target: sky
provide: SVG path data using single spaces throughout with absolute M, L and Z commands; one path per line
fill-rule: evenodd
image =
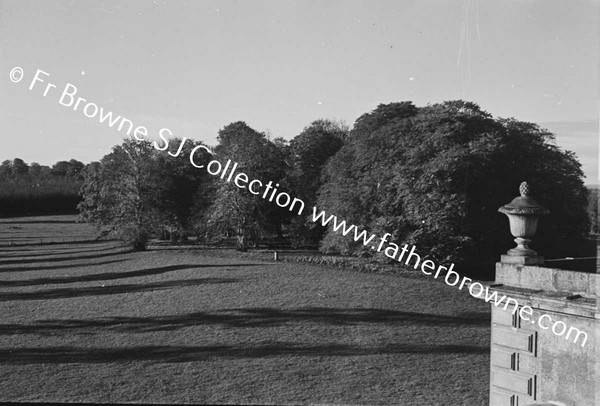
M 257 130 L 290 140 L 317 118 L 339 119 L 351 125 L 358 117 L 384 103 L 408 100 L 419 106 L 455 99 L 471 100 L 496 117 L 511 117 L 540 124 L 556 134 L 559 146 L 574 151 L 582 162 L 587 184 L 598 184 L 599 77 L 600 57 L 600 0 L 480 0 L 260 1 L 44 1 L 0 0 L 0 160 L 17 158 L 48 165 L 73 158 L 87 163 L 99 159 L 123 139 L 123 133 L 83 114 L 84 103 L 92 103 L 149 129 L 149 139 L 156 139 L 160 129 L 168 128 L 174 136 L 192 138 L 214 145 L 219 128 L 240 119 Z M 77 96 L 85 99 L 76 111 L 58 102 L 68 82 L 77 88 Z M 33 87 L 28 89 L 38 68 L 47 73 Z M 17 66 L 23 69 L 21 80 L 13 82 L 10 75 Z M 48 83 L 56 86 L 43 95 Z

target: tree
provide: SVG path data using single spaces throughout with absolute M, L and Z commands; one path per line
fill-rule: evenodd
M 31 163 L 29 171 L 30 175 L 36 178 L 39 178 L 42 174 L 42 167 L 39 163 L 35 162 Z
M 220 181 L 216 186 L 216 193 L 217 197 L 211 208 L 209 216 L 209 225 L 213 231 L 220 232 L 230 229 L 235 231 L 239 250 L 247 249 L 249 238 L 253 238 L 257 244 L 264 233 L 281 233 L 281 224 L 289 215 L 289 211 L 232 184 Z M 251 179 L 261 179 L 265 184 L 271 180 L 274 184 L 280 182 L 280 188 L 284 188 L 285 184 L 281 182 L 285 173 L 286 165 L 285 150 L 281 141 L 272 142 L 262 133 L 256 131 L 243 122 L 239 121 L 229 124 L 219 131 L 218 138 L 219 144 L 215 149 L 216 159 L 223 164 L 229 159 L 238 164 L 237 172 L 243 172 Z
M 51 175 L 57 177 L 66 177 L 71 165 L 68 161 L 58 161 L 52 166 L 51 171 Z
M 114 146 L 112 152 L 104 157 L 100 162 L 88 165 L 84 172 L 84 183 L 81 190 L 83 200 L 78 206 L 82 219 L 95 225 L 100 228 L 107 228 L 106 233 L 123 239 L 132 245 L 135 250 L 144 250 L 150 237 L 156 230 L 161 221 L 162 213 L 158 210 L 160 193 L 162 185 L 156 166 L 155 158 L 156 154 L 150 142 L 129 139 L 124 141 L 122 145 Z
M 319 207 L 335 214 L 340 218 L 360 227 L 371 228 L 378 224 L 385 225 L 389 220 L 382 213 L 387 209 L 382 196 L 392 174 L 389 165 L 397 161 L 399 152 L 398 140 L 409 135 L 407 125 L 418 110 L 410 101 L 395 103 L 381 104 L 374 110 L 359 117 L 341 149 L 328 162 L 322 170 L 323 184 L 319 189 L 317 202 Z M 359 244 L 330 231 L 325 234 L 321 244 L 321 250 L 340 252 L 344 254 L 357 254 L 371 251 Z M 404 122 L 404 127 L 398 128 L 393 136 L 381 136 L 377 131 L 391 123 Z
M 321 184 L 320 176 L 323 167 L 330 157 L 336 154 L 341 147 L 348 134 L 348 129 L 343 124 L 339 124 L 329 120 L 315 120 L 290 142 L 291 168 L 289 178 L 296 196 L 303 200 L 307 205 L 315 205 L 317 191 Z
M 464 268 L 482 261 L 494 261 L 513 244 L 506 218 L 497 212 L 498 208 L 517 195 L 520 182 L 527 179 L 533 187 L 535 197 L 553 212 L 541 221 L 534 243 L 543 256 L 575 255 L 579 242 L 586 237 L 589 223 L 586 211 L 587 190 L 583 185 L 583 174 L 573 153 L 562 150 L 554 144 L 553 135 L 535 125 L 511 119 L 495 119 L 472 102 L 453 101 L 418 108 L 406 103 L 379 106 L 376 110 L 359 118 L 346 144 L 330 161 L 325 170 L 327 181 L 320 190 L 318 206 L 354 224 L 364 227 L 378 234 L 389 232 L 397 243 L 416 244 L 420 253 L 430 256 L 440 261 L 451 260 Z M 322 244 L 322 248 L 357 253 L 364 247 L 349 242 L 329 230 Z
M 12 163 L 12 169 L 13 175 L 18 177 L 27 175 L 29 171 L 29 166 L 23 160 L 19 158 L 15 158 Z
M 83 177 L 81 173 L 85 165 L 81 162 L 74 159 L 69 160 L 71 161 L 58 161 L 53 165 L 51 170 L 51 174 L 56 177 L 67 177 L 79 180 Z
M 7 180 L 11 178 L 12 176 L 12 161 L 10 160 L 4 160 L 0 166 L 0 179 L 3 180 Z
M 222 231 L 231 229 L 235 232 L 237 248 L 242 251 L 246 251 L 249 244 L 249 239 L 253 239 L 256 243 L 262 238 L 265 227 L 266 219 L 263 212 L 261 211 L 263 204 L 256 196 L 251 195 L 246 191 L 241 190 L 235 186 L 228 184 L 219 185 L 217 194 L 208 219 L 209 223 L 213 229 Z
M 160 210 L 163 214 L 164 227 L 170 234 L 171 240 L 184 239 L 191 232 L 195 225 L 206 221 L 206 211 L 214 199 L 213 177 L 206 172 L 191 165 L 189 157 L 194 148 L 203 144 L 199 142 L 187 141 L 175 138 L 168 141 L 169 149 L 157 153 L 157 165 L 162 184 L 160 201 Z M 198 149 L 194 154 L 194 163 L 206 166 L 211 159 L 211 155 L 205 149 Z M 181 151 L 177 154 L 178 150 L 182 143 Z
M 67 168 L 66 175 L 68 177 L 77 179 L 81 179 L 81 173 L 85 165 L 81 162 L 77 160 L 73 159 L 72 159 L 67 163 L 69 163 L 69 167 Z
M 326 163 L 342 146 L 348 134 L 348 127 L 343 123 L 337 123 L 331 120 L 320 119 L 313 122 L 291 141 L 289 146 L 290 168 L 286 178 L 295 196 L 300 199 L 309 207 L 316 205 L 317 193 L 322 184 L 321 177 L 322 169 Z M 307 218 L 295 216 L 291 220 L 292 241 L 296 244 L 314 244 L 322 238 L 323 228 L 318 226 Z

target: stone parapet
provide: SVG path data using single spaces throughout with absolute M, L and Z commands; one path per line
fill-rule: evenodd
M 541 290 L 549 293 L 554 292 L 564 292 L 569 294 L 569 296 L 578 295 L 585 297 L 597 297 L 598 293 L 597 288 L 600 284 L 600 274 L 577 272 L 539 266 L 510 264 L 500 262 L 496 264 L 496 274 L 495 283 L 518 288 L 524 288 L 532 290 Z

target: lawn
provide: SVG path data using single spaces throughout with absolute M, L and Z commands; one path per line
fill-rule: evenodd
M 229 251 L 220 251 L 218 256 L 205 249 L 155 249 L 140 253 L 129 252 L 114 242 L 92 241 L 94 231 L 72 221 L 74 217 L 63 216 L 44 219 L 0 219 L 0 233 L 4 240 L 19 233 L 20 241 L 30 245 L 0 246 L 0 401 L 209 403 L 463 405 L 486 405 L 489 379 L 489 305 L 453 288 L 425 277 L 370 274 L 336 268 L 262 260 Z M 32 245 L 41 236 L 54 237 L 55 242 L 81 240 L 85 242 Z

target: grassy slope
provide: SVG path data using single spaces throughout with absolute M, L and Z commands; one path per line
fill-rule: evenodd
M 489 358 L 489 306 L 455 289 L 427 279 L 367 274 L 300 264 L 278 263 L 236 257 L 224 258 L 203 255 L 202 251 L 152 251 L 144 253 L 127 253 L 106 242 L 0 248 L 0 401 L 62 401 L 212 403 L 300 403 L 446 405 L 487 405 Z M 0 233 L 6 229 L 5 220 L 0 220 Z

